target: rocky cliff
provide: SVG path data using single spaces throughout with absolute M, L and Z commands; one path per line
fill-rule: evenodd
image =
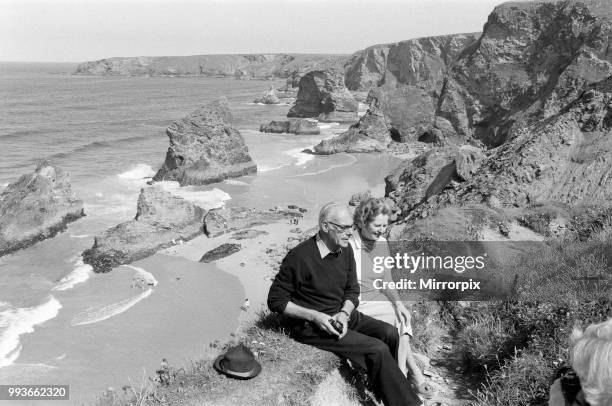
M 149 187 L 141 190 L 137 205 L 137 213 L 134 220 L 119 224 L 106 230 L 101 236 L 96 236 L 93 247 L 83 252 L 84 262 L 93 266 L 95 272 L 107 272 L 117 266 L 135 261 L 149 256 L 161 249 L 174 245 L 179 240 L 185 241 L 191 239 L 204 232 L 203 221 L 205 214 L 205 210 L 193 204 L 158 187 Z
M 260 79 L 283 78 L 291 79 L 291 83 L 298 80 L 307 71 L 330 65 L 337 66 L 342 66 L 347 57 L 340 55 L 312 54 L 252 54 L 250 55 L 208 55 L 165 57 L 118 57 L 86 62 L 79 65 L 75 70 L 74 74 L 103 75 L 149 75 L 153 76 L 176 75 L 191 75 L 233 77 L 240 79 Z
M 309 71 L 299 80 L 299 88 L 296 101 L 294 105 L 287 114 L 288 117 L 317 118 L 321 121 L 328 122 L 338 121 L 339 122 L 353 122 L 357 121 L 358 103 L 344 85 L 344 71 L 341 69 L 333 69 L 329 69 Z
M 553 3 L 540 2 L 506 3 L 496 7 L 490 15 L 479 40 L 462 53 L 447 76 L 438 104 L 435 126 L 448 137 L 456 136 L 474 138 L 490 146 L 500 145 L 517 131 L 524 127 L 557 114 L 591 85 L 604 79 L 612 74 L 612 54 L 609 49 L 612 27 L 603 7 L 592 7 L 573 0 Z
M 572 1 L 546 2 L 508 2 L 495 8 L 484 25 L 482 34 L 462 34 L 415 39 L 387 45 L 377 45 L 353 54 L 346 65 L 346 85 L 351 90 L 370 90 L 367 101 L 381 107 L 397 141 L 432 140 L 461 144 L 466 142 L 491 147 L 501 145 L 519 129 L 557 114 L 591 85 L 612 75 L 612 55 L 610 44 L 612 4 L 599 0 L 586 0 L 582 2 Z
M 540 122 L 519 131 L 501 146 L 490 151 L 485 155 L 472 148 L 448 147 L 429 152 L 398 169 L 387 177 L 387 195 L 394 199 L 402 211 L 405 219 L 415 219 L 438 215 L 444 208 L 484 205 L 491 209 L 511 214 L 515 217 L 524 215 L 534 208 L 554 204 L 566 207 L 577 207 L 591 205 L 607 205 L 612 199 L 612 75 L 604 80 L 588 87 L 579 98 L 561 111 Z
M 374 46 L 353 54 L 345 66 L 345 84 L 350 91 L 370 91 L 366 100 L 369 105 L 381 109 L 397 141 L 416 140 L 433 128 L 438 100 L 443 88 L 446 75 L 452 65 L 466 47 L 477 40 L 479 34 L 459 34 L 453 35 L 413 39 L 392 44 Z
M 42 162 L 32 174 L 24 175 L 15 182 L 8 185 L 6 189 L 0 194 L 0 256 L 29 246 L 39 241 L 52 237 L 59 232 L 65 230 L 67 224 L 85 215 L 83 203 L 72 191 L 68 176 L 58 168 L 52 166 L 46 162 Z
M 212 103 L 193 112 L 184 118 L 173 123 L 166 131 L 171 143 L 167 152 L 165 162 L 153 178 L 155 181 L 168 180 L 178 181 L 182 185 L 201 185 L 220 181 L 227 178 L 236 177 L 256 172 L 256 166 L 249 154 L 241 134 L 231 126 L 232 116 L 225 100 L 219 100 Z

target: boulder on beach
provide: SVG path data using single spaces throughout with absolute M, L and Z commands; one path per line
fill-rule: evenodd
M 177 181 L 182 185 L 202 185 L 221 181 L 228 178 L 238 177 L 256 172 L 257 168 L 250 155 L 241 134 L 231 126 L 232 116 L 229 110 L 226 100 L 217 100 L 193 112 L 184 118 L 171 124 L 166 131 L 170 141 L 165 161 L 154 177 L 153 181 L 161 181 L 168 180 Z
M 326 122 L 355 122 L 358 118 L 358 103 L 351 94 L 344 84 L 344 70 L 335 68 L 327 68 L 329 69 L 311 71 L 306 74 L 300 79 L 298 92 L 296 101 L 294 105 L 287 114 L 287 117 L 310 118 L 317 118 L 321 121 Z
M 241 248 L 241 244 L 225 243 L 205 253 L 201 258 L 199 262 L 209 263 L 228 256 L 233 254 L 239 252 Z
M 254 103 L 271 104 L 279 104 L 280 102 L 275 90 L 272 86 L 268 91 L 264 93 L 261 97 L 254 100 Z
M 262 124 L 260 127 L 260 132 L 269 133 L 291 133 L 297 135 L 316 135 L 320 134 L 320 130 L 318 126 L 318 121 L 315 119 L 291 119 L 287 121 L 272 121 L 267 124 Z
M 83 252 L 84 262 L 93 266 L 95 272 L 107 272 L 120 265 L 129 263 L 152 255 L 161 249 L 174 245 L 176 241 L 187 241 L 203 233 L 203 219 L 206 213 L 203 209 L 156 186 L 141 189 L 137 205 L 137 213 L 134 219 L 117 225 L 108 229 L 100 236 L 96 236 L 93 247 Z
M 58 168 L 44 162 L 39 164 L 33 173 L 21 176 L 17 181 L 8 185 L 0 195 L 0 256 L 29 246 L 39 241 L 49 238 L 66 229 L 67 224 L 85 216 L 83 203 L 72 191 L 68 175 Z

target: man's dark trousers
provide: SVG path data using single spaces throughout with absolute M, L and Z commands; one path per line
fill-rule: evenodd
M 320 330 L 315 326 L 307 322 L 301 323 L 293 329 L 294 338 L 298 341 L 331 352 L 348 359 L 366 370 L 370 379 L 386 406 L 407 406 L 420 405 L 421 402 L 411 389 L 407 380 L 397 365 L 396 357 L 399 340 L 397 329 L 389 324 L 354 311 L 349 320 L 349 328 L 346 335 L 340 339 Z

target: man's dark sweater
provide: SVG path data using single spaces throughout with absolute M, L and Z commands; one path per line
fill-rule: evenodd
M 351 247 L 342 248 L 340 252 L 329 254 L 322 259 L 315 236 L 301 243 L 289 252 L 284 259 L 277 275 L 269 291 L 268 300 L 268 306 L 272 311 L 282 314 L 290 301 L 297 305 L 331 315 L 338 313 L 346 300 L 352 301 L 358 307 L 359 286 L 356 273 L 356 268 Z

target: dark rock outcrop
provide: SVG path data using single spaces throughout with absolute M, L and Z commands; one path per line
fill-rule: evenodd
M 205 253 L 201 258 L 199 262 L 209 263 L 228 256 L 233 254 L 239 252 L 241 248 L 241 244 L 225 243 Z
M 82 63 L 75 70 L 74 74 L 97 75 L 127 75 L 172 76 L 193 76 L 234 77 L 238 79 L 263 79 L 286 78 L 292 81 L 298 80 L 306 71 L 330 65 L 341 67 L 347 57 L 341 55 L 309 54 L 251 54 L 249 55 L 207 55 L 164 57 L 122 57 L 110 58 Z
M 287 117 L 317 118 L 321 121 L 330 122 L 334 121 L 343 122 L 353 122 L 357 121 L 358 104 L 344 84 L 344 72 L 340 69 L 313 70 L 306 74 L 300 79 L 298 95 L 295 103 L 288 113 Z
M 15 182 L 8 185 L 0 195 L 0 256 L 29 246 L 39 241 L 49 238 L 66 229 L 67 224 L 85 215 L 83 203 L 72 191 L 68 176 L 58 168 L 52 166 L 46 162 L 40 163 L 32 174 L 23 175 Z
M 354 124 L 344 133 L 336 137 L 322 141 L 312 149 L 314 154 L 327 155 L 342 152 L 376 152 L 385 151 L 391 140 L 390 133 L 384 116 L 380 110 L 371 108 L 361 118 L 358 123 Z
M 154 181 L 170 180 L 177 181 L 182 185 L 200 185 L 217 182 L 228 178 L 241 176 L 256 172 L 256 166 L 249 154 L 241 134 L 231 126 L 232 116 L 225 100 L 219 100 L 211 103 L 193 112 L 184 118 L 173 123 L 166 131 L 171 143 L 167 152 L 165 162 L 153 178 Z
M 290 133 L 298 135 L 315 135 L 320 134 L 320 130 L 318 127 L 318 121 L 314 119 L 292 119 L 287 121 L 272 121 L 267 124 L 262 124 L 260 127 L 260 132 L 269 133 Z
M 205 210 L 189 202 L 158 187 L 152 186 L 141 190 L 137 205 L 137 213 L 135 219 L 117 225 L 106 230 L 102 235 L 95 238 L 94 246 L 83 252 L 84 262 L 93 266 L 95 272 L 107 272 L 120 265 L 129 263 L 149 256 L 161 249 L 174 245 L 177 240 L 187 241 L 203 233 L 203 221 L 205 214 Z
M 280 102 L 279 97 L 278 97 L 274 88 L 270 88 L 267 92 L 264 93 L 261 97 L 254 100 L 254 103 L 271 104 L 279 104 Z

